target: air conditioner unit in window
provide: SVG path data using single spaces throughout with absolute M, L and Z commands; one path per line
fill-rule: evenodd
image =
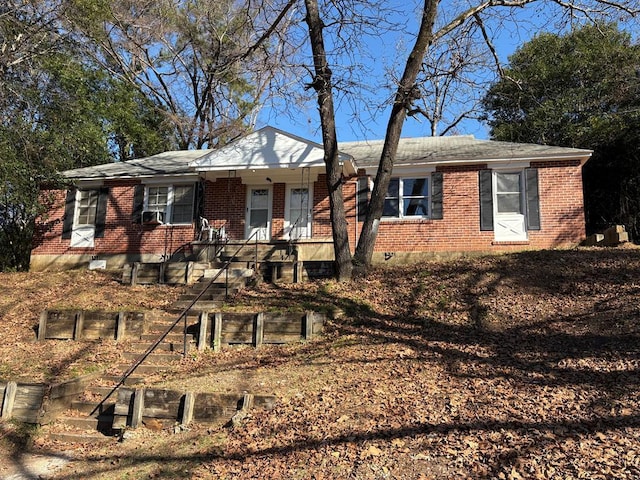
M 162 211 L 144 211 L 142 215 L 142 220 L 143 224 L 159 225 L 164 223 L 164 217 L 165 213 Z

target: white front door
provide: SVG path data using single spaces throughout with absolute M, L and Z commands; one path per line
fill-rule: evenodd
M 271 187 L 251 187 L 248 189 L 247 204 L 246 231 L 246 238 L 251 238 L 255 233 L 257 240 L 269 240 L 271 228 Z
M 524 206 L 524 181 L 522 172 L 499 172 L 495 171 L 493 176 L 494 186 L 494 232 L 496 241 L 524 241 L 528 240 L 525 211 Z
M 311 200 L 310 202 L 311 193 L 309 187 L 288 186 L 287 191 L 287 196 L 285 210 L 285 231 L 289 238 L 294 240 L 298 239 L 311 237 Z
M 95 224 L 97 211 L 98 197 L 98 190 L 78 190 L 76 193 L 76 206 L 74 212 L 74 219 L 70 246 L 78 248 L 94 248 Z

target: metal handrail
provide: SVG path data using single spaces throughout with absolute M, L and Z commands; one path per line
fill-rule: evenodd
M 187 314 L 219 277 L 223 271 L 227 271 L 226 288 L 228 284 L 228 269 L 232 261 L 244 247 L 248 245 L 252 238 L 256 236 L 256 254 L 254 268 L 257 268 L 257 231 L 247 238 L 243 243 L 230 257 L 202 290 L 179 315 L 176 319 L 147 349 L 144 353 L 140 355 L 121 377 L 117 384 L 113 388 L 90 413 L 89 416 L 94 415 L 98 410 L 126 380 L 146 359 L 159 345 L 169 334 L 184 317 L 185 320 L 184 336 L 183 347 L 183 358 L 187 355 L 186 328 Z

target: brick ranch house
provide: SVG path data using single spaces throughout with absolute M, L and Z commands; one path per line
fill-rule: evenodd
M 142 159 L 83 168 L 62 172 L 76 187 L 70 190 L 54 192 L 55 203 L 43 220 L 34 241 L 31 260 L 32 270 L 58 269 L 86 265 L 92 260 L 103 260 L 108 268 L 117 268 L 131 262 L 162 262 L 215 242 L 223 235 L 231 243 L 253 238 L 263 245 L 294 247 L 297 260 L 306 265 L 333 260 L 329 206 L 322 146 L 267 126 L 217 150 L 167 152 Z M 581 167 L 591 156 L 590 150 L 479 140 L 471 136 L 408 138 L 401 140 L 376 244 L 374 261 L 402 262 L 427 255 L 461 252 L 493 252 L 521 249 L 540 249 L 575 245 L 585 237 Z M 343 184 L 352 250 L 359 234 L 383 141 L 340 143 Z

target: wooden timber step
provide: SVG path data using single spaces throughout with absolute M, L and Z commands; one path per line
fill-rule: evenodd
M 81 432 L 73 431 L 66 431 L 50 431 L 47 435 L 50 440 L 63 443 L 72 444 L 76 443 L 79 444 L 86 444 L 90 443 L 93 444 L 114 442 L 114 438 L 101 433 L 97 430 Z
M 140 374 L 144 374 L 153 373 L 171 370 L 171 366 L 165 363 L 161 364 L 151 364 L 143 363 L 136 368 L 135 373 Z M 121 364 L 117 366 L 120 370 L 125 371 L 130 367 L 130 364 Z
M 53 423 L 47 426 L 47 436 L 52 440 L 67 443 L 93 443 L 105 441 L 115 433 L 112 427 L 117 396 L 115 393 L 103 403 L 103 397 L 99 396 L 94 400 L 87 400 L 81 395 L 79 399 L 71 402 L 71 408 L 58 417 Z M 95 394 L 100 387 L 91 387 L 91 392 Z
M 205 269 L 202 279 L 201 277 L 196 284 L 210 282 L 212 278 L 219 274 L 215 281 L 216 282 L 224 282 L 227 278 L 231 281 L 234 280 L 241 281 L 252 276 L 254 273 L 253 269 L 242 266 L 231 266 L 225 271 L 220 267 L 213 267 Z
M 220 308 L 220 301 L 206 300 L 204 301 L 200 300 L 193 305 L 192 310 L 197 311 L 212 311 Z M 173 307 L 179 309 L 185 309 L 190 305 L 191 301 L 184 300 L 180 300 L 174 303 Z
M 238 289 L 233 289 L 229 288 L 228 291 L 223 288 L 218 290 L 214 290 L 210 289 L 200 297 L 198 301 L 224 301 L 226 297 L 237 293 Z M 178 302 L 190 302 L 194 300 L 197 296 L 197 294 L 183 294 L 178 298 Z
M 179 342 L 173 341 L 169 341 L 165 340 L 159 344 L 156 348 L 154 352 L 162 353 L 171 352 L 182 353 L 184 349 L 184 344 L 181 338 Z M 147 349 L 151 344 L 151 342 L 138 342 L 131 345 L 131 348 L 129 348 L 127 353 L 137 353 L 138 356 Z M 187 344 L 188 348 L 194 342 L 190 341 L 190 340 L 189 335 Z
M 145 377 L 139 374 L 135 375 L 128 376 L 125 380 L 123 384 L 125 386 L 131 386 L 140 384 L 144 382 Z M 115 386 L 121 380 L 122 376 L 120 375 L 105 375 L 100 378 L 104 381 L 111 383 Z M 129 367 L 127 365 L 127 370 Z
M 174 361 L 179 360 L 182 358 L 181 352 L 177 352 L 159 353 L 155 351 L 147 356 L 144 361 L 146 365 L 146 363 L 156 364 L 161 363 L 170 363 Z M 140 352 L 126 352 L 121 355 L 126 360 L 135 361 L 139 359 L 142 353 Z
M 113 409 L 115 404 L 115 398 L 112 394 L 112 398 L 110 398 L 105 402 L 101 405 L 102 398 L 99 400 L 94 400 L 90 401 L 81 399 L 71 401 L 71 410 L 78 412 L 82 414 L 92 414 L 97 407 L 98 409 L 96 413 L 99 415 L 102 414 L 109 414 L 109 412 L 113 413 Z
M 153 342 L 157 340 L 161 333 L 164 333 L 161 331 L 156 332 L 152 332 L 146 333 L 140 336 L 140 343 L 146 343 L 147 346 L 140 351 L 142 352 L 148 348 Z M 184 339 L 184 334 L 181 332 L 170 332 L 163 340 L 163 342 L 183 343 Z M 189 342 L 191 336 L 192 335 L 188 334 L 187 339 Z

